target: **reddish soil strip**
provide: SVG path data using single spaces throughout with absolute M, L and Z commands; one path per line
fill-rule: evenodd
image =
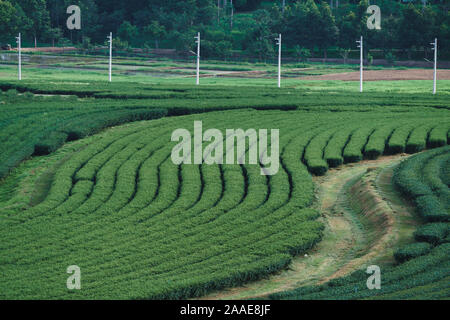
M 364 80 L 367 81 L 396 80 L 433 80 L 433 69 L 411 69 L 409 70 L 376 70 L 364 71 Z M 354 81 L 359 81 L 359 71 L 353 72 L 330 74 L 314 76 L 309 76 L 298 78 L 304 80 L 331 80 Z M 443 80 L 450 80 L 450 70 L 442 69 L 438 71 L 438 79 Z
M 22 48 L 21 51 L 24 52 L 50 52 L 61 53 L 69 51 L 74 51 L 78 49 L 74 47 L 63 47 L 65 48 L 59 47 L 39 47 L 37 48 Z M 12 49 L 15 51 L 16 51 L 16 49 Z

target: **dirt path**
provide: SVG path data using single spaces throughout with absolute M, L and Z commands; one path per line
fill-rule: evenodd
M 364 80 L 367 81 L 396 80 L 433 80 L 433 69 L 409 69 L 407 70 L 376 70 L 364 71 Z M 309 76 L 298 78 L 304 80 L 331 80 L 354 81 L 359 81 L 360 76 L 359 71 L 355 72 L 351 72 L 330 74 L 314 76 Z M 438 79 L 445 80 L 450 80 L 450 70 L 442 69 L 438 71 Z
M 410 212 L 414 210 L 403 203 L 390 183 L 394 168 L 406 155 L 385 157 L 372 161 L 365 161 L 331 170 L 323 177 L 315 177 L 317 188 L 316 192 L 317 196 L 316 208 L 322 213 L 321 219 L 326 227 L 323 239 L 314 249 L 303 256 L 294 257 L 288 270 L 284 270 L 265 279 L 250 283 L 245 286 L 225 290 L 208 295 L 201 299 L 244 299 L 264 296 L 271 293 L 292 289 L 301 286 L 318 284 L 323 283 L 331 279 L 345 275 L 375 261 L 390 262 L 394 246 L 409 237 L 415 228 Z

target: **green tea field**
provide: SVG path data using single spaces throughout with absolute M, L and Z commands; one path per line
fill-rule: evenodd
M 0 80 L 0 299 L 177 299 L 227 296 L 228 292 L 239 292 L 233 298 L 292 299 L 448 299 L 450 270 L 449 224 L 450 218 L 450 148 L 450 81 L 439 81 L 439 95 L 430 94 L 430 81 L 375 81 L 366 84 L 367 92 L 359 93 L 357 82 L 298 80 L 286 80 L 282 89 L 274 88 L 272 79 L 230 78 L 205 79 L 204 85 L 194 86 L 191 78 L 130 78 L 107 83 L 90 73 L 68 81 L 50 73 L 18 81 L 12 79 L 13 69 L 5 66 L 0 71 L 9 74 Z M 250 163 L 251 140 L 244 137 L 244 161 L 234 163 L 174 164 L 170 154 L 177 143 L 171 140 L 173 131 L 183 128 L 194 134 L 194 121 L 202 121 L 203 129 L 279 130 L 279 171 L 273 175 L 261 175 L 264 162 Z M 386 181 L 395 199 L 412 210 L 390 216 L 381 209 L 369 217 L 361 213 L 366 202 L 353 195 L 365 191 L 358 185 L 368 173 L 374 176 L 373 192 L 379 192 L 376 181 L 385 177 L 386 168 L 393 171 Z M 323 190 L 332 179 L 350 171 L 341 184 L 338 207 L 328 212 L 321 205 L 332 192 Z M 366 267 L 373 264 L 381 266 L 383 280 L 381 290 L 368 290 Z M 81 290 L 68 290 L 66 269 L 74 264 L 81 269 Z M 344 219 L 349 229 L 340 234 L 333 227 L 333 219 Z M 204 149 L 223 141 L 192 141 Z M 356 234 L 352 243 L 340 248 L 338 240 Z M 319 265 L 327 266 L 313 277 L 305 272 Z M 285 277 L 290 285 L 276 286 L 275 277 Z M 390 238 L 380 249 L 375 246 L 386 233 Z M 392 208 L 387 195 L 376 200 Z M 325 257 L 342 251 L 342 257 L 334 256 L 331 264 Z M 247 285 L 256 289 L 247 293 L 242 288 Z M 388 161 L 391 167 L 381 167 L 381 161 Z M 273 141 L 269 139 L 267 148 L 273 150 Z

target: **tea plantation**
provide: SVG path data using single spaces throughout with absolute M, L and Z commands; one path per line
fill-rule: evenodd
M 322 239 L 323 227 L 319 212 L 311 208 L 314 198 L 313 175 L 323 175 L 331 168 L 347 163 L 376 158 L 384 154 L 411 153 L 436 148 L 411 158 L 402 164 L 394 180 L 405 195 L 415 201 L 426 223 L 415 235 L 422 247 L 402 248 L 395 254 L 401 264 L 391 267 L 384 277 L 386 284 L 378 294 L 380 298 L 427 297 L 448 297 L 448 280 L 450 275 L 448 233 L 448 177 L 450 118 L 448 94 L 436 95 L 373 92 L 362 95 L 331 90 L 319 92 L 290 88 L 159 86 L 148 87 L 137 83 L 44 83 L 11 81 L 0 83 L 3 92 L 0 96 L 0 175 L 3 179 L 0 186 L 0 299 L 176 299 L 202 296 L 211 291 L 259 279 L 288 266 L 293 256 L 310 249 Z M 173 165 L 171 134 L 175 129 L 186 128 L 192 132 L 194 121 L 201 121 L 206 128 L 280 129 L 280 170 L 275 176 L 260 175 L 261 164 Z M 272 298 L 369 298 L 373 296 L 364 289 L 366 273 L 358 272 L 322 286 L 301 288 L 272 296 Z M 47 182 L 40 185 L 40 198 L 17 203 L 25 175 L 32 174 L 20 165 L 31 156 L 45 159 Z M 82 269 L 82 290 L 70 291 L 66 288 L 66 267 L 76 265 Z

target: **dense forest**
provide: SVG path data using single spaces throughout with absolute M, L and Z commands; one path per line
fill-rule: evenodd
M 20 31 L 27 45 L 43 44 L 68 45 L 74 44 L 84 48 L 104 43 L 109 32 L 114 32 L 116 48 L 175 48 L 181 51 L 190 49 L 194 46 L 193 37 L 198 32 L 202 33 L 202 52 L 205 57 L 227 58 L 237 50 L 262 60 L 273 55 L 275 34 L 283 33 L 283 45 L 300 58 L 316 53 L 325 56 L 330 49 L 342 52 L 342 56 L 355 47 L 355 40 L 361 35 L 365 35 L 367 49 L 381 49 L 384 55 L 389 56 L 391 49 L 402 49 L 409 58 L 414 50 L 428 50 L 429 44 L 436 36 L 440 39 L 440 48 L 445 52 L 450 51 L 450 29 L 449 0 L 426 1 L 422 0 L 330 0 L 326 1 L 308 0 L 278 0 L 272 1 L 250 0 L 126 0 L 0 0 L 0 43 L 13 43 L 15 35 Z M 366 27 L 367 9 L 370 4 L 380 5 L 382 12 L 382 30 L 370 30 Z M 68 30 L 66 26 L 67 15 L 66 10 L 69 5 L 77 5 L 81 8 L 82 30 Z

